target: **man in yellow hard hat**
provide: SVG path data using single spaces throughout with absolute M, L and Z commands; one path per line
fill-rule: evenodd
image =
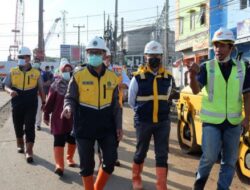
M 198 93 L 202 90 L 203 95 L 200 116 L 203 123 L 202 132 L 202 149 L 203 153 L 201 157 L 199 167 L 196 176 L 194 187 L 195 190 L 203 190 L 213 165 L 221 154 L 221 167 L 217 184 L 217 190 L 228 190 L 232 182 L 235 171 L 235 165 L 238 158 L 238 151 L 241 132 L 241 126 L 247 129 L 249 127 L 250 107 L 250 68 L 248 64 L 231 58 L 231 53 L 234 47 L 235 38 L 233 32 L 226 28 L 220 28 L 214 33 L 212 41 L 215 55 L 214 59 L 204 63 L 200 67 L 195 63 L 189 66 L 190 80 L 190 85 L 194 94 Z M 244 104 L 245 116 L 243 119 L 242 110 Z

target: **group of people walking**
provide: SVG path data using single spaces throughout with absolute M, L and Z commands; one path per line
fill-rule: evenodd
M 135 112 L 134 123 L 136 138 L 136 148 L 132 164 L 132 185 L 134 190 L 143 190 L 142 176 L 143 168 L 152 135 L 154 139 L 156 184 L 156 190 L 167 190 L 168 160 L 169 139 L 171 124 L 169 116 L 171 103 L 171 99 L 177 95 L 174 79 L 170 71 L 164 68 L 162 44 L 153 40 L 146 44 L 144 51 L 145 64 L 136 72 L 130 81 L 124 72 L 111 65 L 109 60 L 110 52 L 102 38 L 96 37 L 90 40 L 86 48 L 87 65 L 74 71 L 72 66 L 63 58 L 59 68 L 59 75 L 50 86 L 46 100 L 39 71 L 31 66 L 29 49 L 24 47 L 19 51 L 18 67 L 13 68 L 5 80 L 5 90 L 12 96 L 13 120 L 17 143 L 18 152 L 25 152 L 28 163 L 33 161 L 33 146 L 35 138 L 35 115 L 37 108 L 37 92 L 39 91 L 42 104 L 38 109 L 42 109 L 44 113 L 43 120 L 46 125 L 50 125 L 54 140 L 55 173 L 62 177 L 64 170 L 64 147 L 67 142 L 67 165 L 74 167 L 75 163 L 73 158 L 76 148 L 78 149 L 80 165 L 80 173 L 85 190 L 103 190 L 115 167 L 118 157 L 117 150 L 123 135 L 122 122 L 122 93 L 124 88 L 128 88 L 128 102 Z M 213 165 L 217 160 L 220 153 L 222 158 L 220 175 L 217 189 L 222 190 L 229 189 L 235 171 L 242 118 L 241 109 L 244 102 L 245 114 L 242 127 L 249 127 L 250 107 L 250 68 L 248 64 L 233 60 L 230 56 L 234 42 L 232 31 L 225 29 L 219 29 L 214 35 L 213 42 L 215 59 L 201 65 L 195 64 L 188 66 L 190 74 L 190 85 L 194 93 L 198 93 L 203 89 L 204 93 L 202 104 L 201 118 L 204 123 L 203 128 L 202 145 L 203 153 L 193 189 L 203 189 Z M 100 166 L 96 178 L 94 178 L 95 162 L 94 158 L 96 141 L 101 155 Z M 24 136 L 26 145 L 24 147 Z

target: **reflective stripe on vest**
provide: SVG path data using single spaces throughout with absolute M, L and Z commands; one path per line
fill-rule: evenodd
M 210 69 L 209 73 L 210 71 L 209 85 L 210 83 L 209 88 L 209 101 L 213 101 L 214 93 L 214 89 L 215 75 L 215 71 L 214 73 L 215 67 L 215 62 L 216 61 L 212 60 L 210 62 Z M 240 100 L 242 96 L 242 91 L 244 82 L 244 78 L 243 74 L 242 65 L 238 60 L 236 63 L 237 67 L 237 71 L 240 84 L 239 99 Z
M 242 96 L 242 92 L 244 80 L 244 75 L 242 65 L 238 60 L 237 62 L 237 67 L 238 73 L 237 71 L 238 75 L 238 76 L 240 84 L 239 98 L 239 102 L 241 100 Z
M 169 87 L 166 95 L 160 95 L 158 94 L 158 90 L 157 79 L 162 77 L 168 79 L 169 77 L 169 73 L 166 69 L 164 72 L 164 73 L 156 75 L 154 78 L 153 83 L 153 95 L 145 96 L 138 96 L 136 97 L 136 101 L 153 101 L 153 122 L 156 123 L 158 122 L 158 118 L 159 104 L 159 100 L 168 101 L 169 98 L 172 90 L 172 78 L 170 81 L 170 85 Z M 146 77 L 144 73 L 140 73 L 140 78 L 145 81 Z
M 213 101 L 214 93 L 214 89 L 215 73 L 215 62 L 216 61 L 212 60 L 210 62 L 210 69 L 209 73 L 210 71 L 209 86 L 209 100 L 210 102 Z
M 207 77 L 208 84 L 203 88 L 202 107 L 200 112 L 202 121 L 205 122 L 216 124 L 222 123 L 227 117 L 230 123 L 235 125 L 240 123 L 242 119 L 242 91 L 245 75 L 245 70 L 244 63 L 233 60 L 235 64 L 233 67 L 227 82 L 225 80 L 220 70 L 219 63 L 215 60 L 211 60 L 213 61 L 208 62 L 206 66 L 207 70 Z

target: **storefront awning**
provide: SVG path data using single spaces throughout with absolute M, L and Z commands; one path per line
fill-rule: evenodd
M 249 42 L 250 44 L 250 36 L 242 38 L 236 40 L 235 43 L 236 44 L 246 43 Z

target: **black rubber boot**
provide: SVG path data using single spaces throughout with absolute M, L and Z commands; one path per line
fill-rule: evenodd
M 203 190 L 207 181 L 208 177 L 203 178 L 197 179 L 196 180 L 194 184 L 193 190 Z

